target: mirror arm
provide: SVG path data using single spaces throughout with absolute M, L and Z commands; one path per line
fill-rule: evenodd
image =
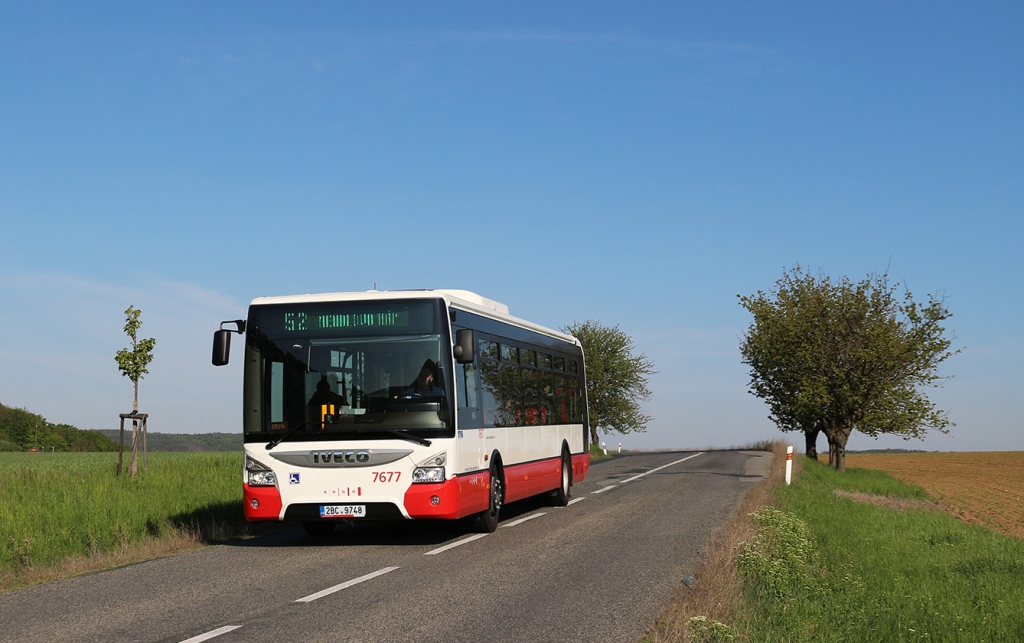
M 225 330 L 224 328 L 225 324 L 235 324 L 237 329 L 232 331 L 230 328 L 231 332 L 235 332 L 239 334 L 243 334 L 246 329 L 246 320 L 236 319 L 237 320 L 223 321 L 221 322 L 219 327 L 221 330 Z

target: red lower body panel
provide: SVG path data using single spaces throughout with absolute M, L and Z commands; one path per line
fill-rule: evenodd
M 561 459 L 556 457 L 551 459 L 505 467 L 504 471 L 505 483 L 505 502 L 511 502 L 556 489 L 561 485 Z
M 278 520 L 281 514 L 282 504 L 280 493 L 276 487 L 268 486 L 258 486 L 254 487 L 244 483 L 244 506 L 245 516 L 248 521 L 255 521 Z
M 456 519 L 486 510 L 489 504 L 489 483 L 490 477 L 488 471 L 475 474 L 455 477 L 443 483 L 433 484 L 415 484 L 410 486 L 404 497 L 404 505 L 411 518 L 425 518 Z M 436 496 L 439 501 L 435 504 L 431 499 Z
M 587 453 L 573 455 L 572 458 L 573 476 L 572 477 L 573 483 L 582 482 L 585 478 L 590 466 L 590 455 L 588 451 Z

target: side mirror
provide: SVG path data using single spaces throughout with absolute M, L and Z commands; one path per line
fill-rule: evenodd
M 217 331 L 215 331 L 213 344 L 212 363 L 215 366 L 222 366 L 228 364 L 229 360 L 231 333 L 234 332 L 241 334 L 245 332 L 246 324 L 246 320 L 234 320 L 230 321 L 221 322 L 221 328 Z M 224 324 L 236 324 L 237 330 L 223 329 Z
M 457 363 L 465 364 L 474 362 L 475 356 L 474 352 L 475 342 L 473 330 L 468 329 L 461 329 L 456 332 L 456 342 L 453 348 L 453 353 Z
M 223 329 L 215 331 L 213 344 L 212 363 L 215 366 L 222 366 L 228 364 L 229 360 L 230 346 L 232 331 Z

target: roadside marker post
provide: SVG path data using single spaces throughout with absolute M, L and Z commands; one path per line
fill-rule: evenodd
M 786 463 L 785 480 L 786 484 L 789 485 L 791 484 L 792 472 L 793 446 L 789 446 L 787 449 Z

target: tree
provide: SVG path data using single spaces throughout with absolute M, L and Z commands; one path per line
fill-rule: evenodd
M 620 433 L 643 432 L 651 418 L 641 412 L 640 402 L 650 399 L 651 392 L 648 387 L 648 376 L 656 373 L 653 362 L 644 354 L 634 355 L 633 340 L 616 326 L 609 328 L 596 321 L 588 320 L 582 323 L 577 322 L 561 330 L 574 336 L 581 342 L 584 353 L 588 408 L 591 439 L 594 444 L 599 442 L 597 430 L 599 426 L 607 433 L 612 430 Z
M 126 319 L 124 330 L 125 334 L 131 339 L 132 344 L 130 348 L 118 350 L 115 359 L 123 376 L 128 377 L 134 384 L 133 413 L 138 413 L 138 401 L 139 381 L 148 371 L 148 365 L 153 361 L 153 351 L 156 342 L 154 338 L 138 339 L 138 332 L 142 325 L 141 316 L 141 311 L 131 306 L 125 311 Z M 132 453 L 129 465 L 129 474 L 135 476 L 137 472 L 136 464 L 138 431 L 139 425 L 138 420 L 133 420 L 132 441 Z
M 945 433 L 951 424 L 945 412 L 933 406 L 921 387 L 939 387 L 946 378 L 937 373 L 938 366 L 953 354 L 942 323 L 951 316 L 942 299 L 930 295 L 927 304 L 916 303 L 906 287 L 901 300 L 886 274 L 869 276 L 855 283 L 845 277 L 835 283 L 826 275 L 811 276 L 798 266 L 782 275 L 772 292 L 739 297 L 741 305 L 755 317 L 740 345 L 743 362 L 751 368 L 750 392 L 768 403 L 771 418 L 782 431 L 802 431 L 807 438 L 808 454 L 816 456 L 813 445 L 819 431 L 826 434 L 830 448 L 830 461 L 839 471 L 845 468 L 845 446 L 853 429 L 874 437 L 884 433 L 923 438 L 929 428 Z

